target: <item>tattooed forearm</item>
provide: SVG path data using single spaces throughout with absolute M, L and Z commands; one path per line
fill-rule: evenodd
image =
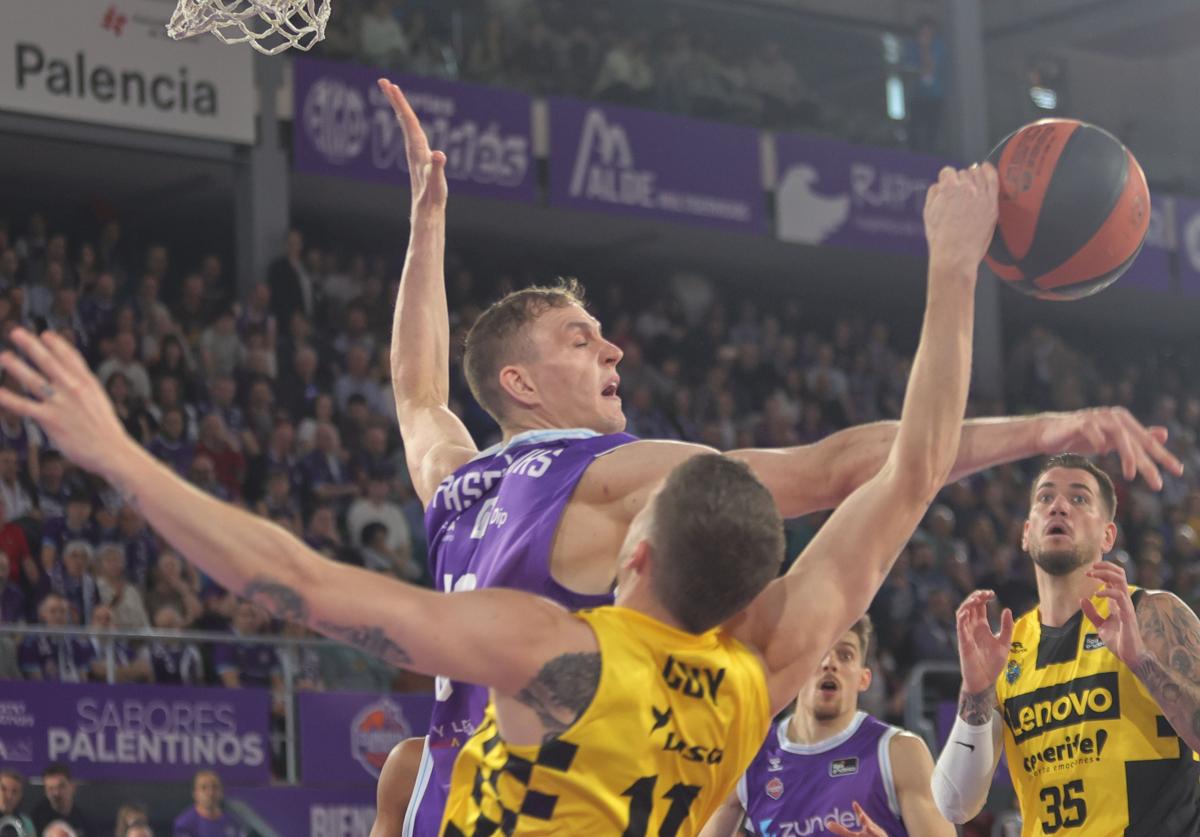
M 402 667 L 412 663 L 411 655 L 389 637 L 381 628 L 364 626 L 348 626 L 322 620 L 317 623 L 316 628 L 320 633 L 353 646 L 392 665 Z
M 305 623 L 308 618 L 308 606 L 303 596 L 291 587 L 264 576 L 259 576 L 247 583 L 242 592 L 243 596 L 260 605 L 277 618 L 285 621 Z
M 1194 750 L 1200 748 L 1200 620 L 1178 597 L 1165 593 L 1147 593 L 1137 605 L 1138 626 L 1146 651 L 1130 668 L 1153 697 L 1176 732 Z
M 532 681 L 516 695 L 516 700 L 534 710 L 544 727 L 543 741 L 547 741 L 559 735 L 577 720 L 590 704 L 598 688 L 601 669 L 600 653 L 571 653 L 562 655 L 546 663 Z
M 986 690 L 974 693 L 963 692 L 960 694 L 959 715 L 965 722 L 973 726 L 980 726 L 988 724 L 992 721 L 994 711 L 997 706 L 997 698 L 994 686 L 989 686 Z

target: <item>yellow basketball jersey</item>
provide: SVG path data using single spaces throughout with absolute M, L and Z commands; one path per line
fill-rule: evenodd
M 1154 835 L 1165 837 L 1200 834 L 1200 773 L 1192 753 L 1178 737 L 1138 678 L 1105 647 L 1092 625 L 1080 611 L 1060 629 L 1042 626 L 1036 609 L 1022 616 L 1015 625 L 1008 664 L 996 687 L 1004 725 L 1004 749 L 1023 820 L 1022 835 L 1080 834 L 1095 837 Z M 1108 616 L 1109 599 L 1098 597 L 1091 599 L 1102 616 Z M 1144 593 L 1134 590 L 1135 604 Z
M 594 699 L 577 722 L 559 736 L 540 746 L 511 746 L 500 736 L 492 703 L 481 725 L 456 759 L 442 831 L 443 835 L 662 835 L 695 835 L 728 795 L 762 743 L 771 721 L 765 674 L 755 654 L 720 628 L 697 636 L 674 629 L 634 610 L 610 606 L 574 614 L 588 623 L 598 639 L 602 674 Z

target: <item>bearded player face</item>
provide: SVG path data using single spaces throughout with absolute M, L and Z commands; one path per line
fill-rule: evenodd
M 1085 470 L 1069 468 L 1052 468 L 1041 475 L 1033 493 L 1029 516 L 1024 526 L 1022 545 L 1042 571 L 1054 576 L 1067 575 L 1102 558 L 1114 546 L 1116 527 L 1111 520 L 1096 478 Z

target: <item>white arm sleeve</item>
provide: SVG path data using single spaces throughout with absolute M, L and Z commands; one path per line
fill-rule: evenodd
M 955 723 L 935 766 L 931 779 L 932 796 L 939 811 L 950 822 L 958 824 L 965 823 L 979 813 L 986 801 L 992 778 L 1000 758 L 999 738 L 1001 733 L 998 714 L 993 712 L 991 722 L 976 727 L 967 723 L 960 717 L 956 717 Z

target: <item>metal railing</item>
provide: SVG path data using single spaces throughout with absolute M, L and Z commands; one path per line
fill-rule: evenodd
M 65 638 L 75 637 L 102 641 L 107 684 L 116 684 L 117 662 L 114 640 L 153 642 L 182 642 L 208 646 L 224 644 L 301 648 L 349 650 L 358 656 L 371 660 L 373 664 L 394 671 L 395 669 L 348 645 L 323 638 L 300 638 L 266 634 L 249 636 L 214 631 L 139 629 L 122 629 L 100 630 L 87 626 L 48 627 L 41 625 L 0 624 L 0 640 L 10 636 L 15 644 L 27 636 L 42 636 Z M 282 652 L 279 656 L 283 687 L 281 697 L 284 713 L 284 728 L 282 742 L 285 754 L 285 779 L 290 784 L 298 783 L 298 760 L 295 697 L 296 672 L 292 655 Z

